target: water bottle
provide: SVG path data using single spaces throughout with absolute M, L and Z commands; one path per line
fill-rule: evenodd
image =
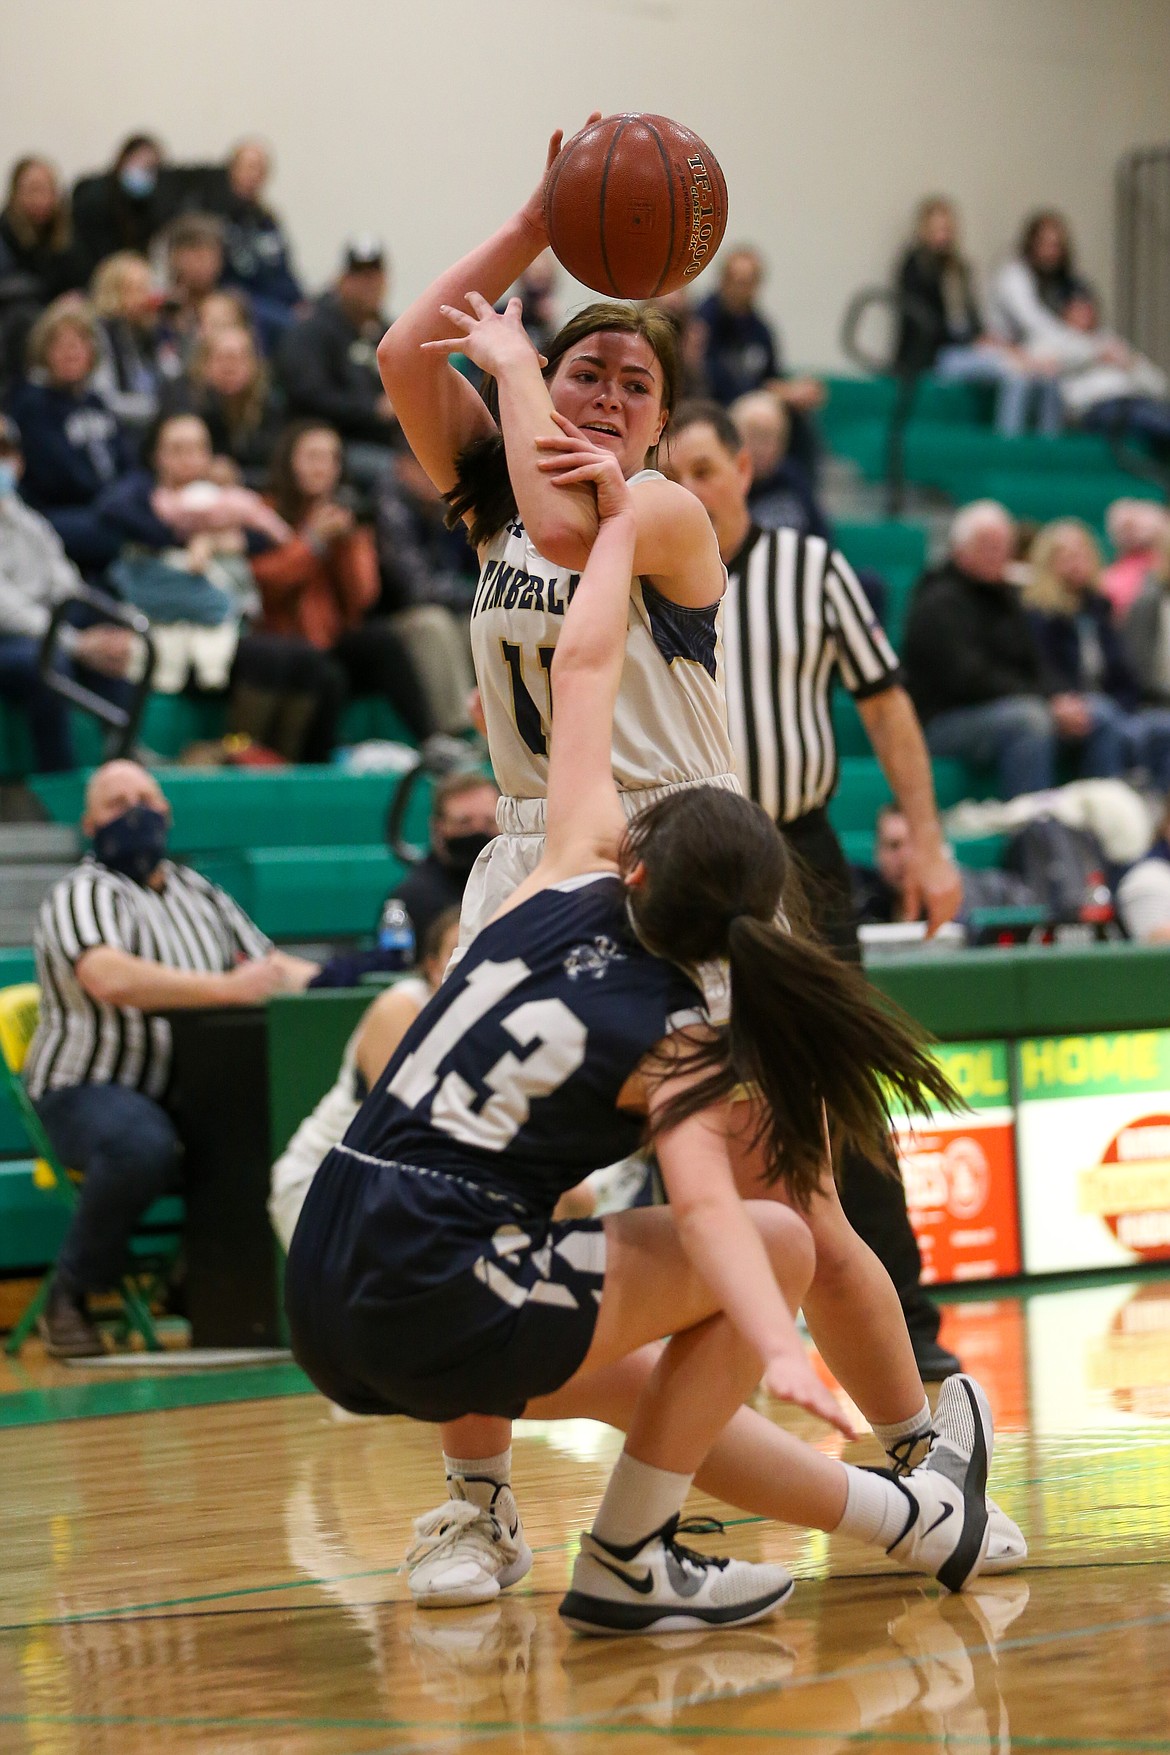
M 377 937 L 378 947 L 387 959 L 385 966 L 392 970 L 405 970 L 413 967 L 415 959 L 415 934 L 409 914 L 399 898 L 391 897 L 384 905 L 379 922 Z

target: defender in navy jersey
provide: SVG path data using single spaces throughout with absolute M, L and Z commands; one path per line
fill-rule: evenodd
M 939 1453 L 906 1481 L 844 1466 L 797 1442 L 742 1405 L 762 1374 L 767 1390 L 851 1431 L 807 1361 L 792 1318 L 814 1270 L 810 1235 L 796 1208 L 812 1200 L 823 1175 L 822 1115 L 865 1140 L 887 1130 L 886 1090 L 912 1103 L 953 1094 L 910 1030 L 885 1015 L 858 974 L 774 923 L 788 871 L 782 840 L 767 815 L 728 789 L 684 788 L 627 824 L 610 767 L 613 709 L 621 675 L 636 518 L 618 460 L 558 416 L 559 435 L 542 442 L 557 486 L 591 485 L 600 528 L 551 666 L 558 704 L 549 765 L 547 844 L 541 862 L 413 1027 L 310 1191 L 292 1240 L 286 1289 L 295 1354 L 323 1391 L 351 1407 L 441 1420 L 477 1412 L 606 1418 L 627 1429 L 627 1443 L 581 1551 L 561 1614 L 585 1632 L 621 1633 L 738 1624 L 770 1612 L 793 1588 L 782 1568 L 711 1559 L 678 1543 L 679 1516 L 691 1479 L 768 1515 L 801 1516 L 871 1541 L 956 1590 L 978 1569 L 987 1547 L 986 1474 L 992 1434 L 985 1399 L 968 1379 L 954 1379 Z M 629 1143 L 644 1116 L 672 1205 L 559 1226 L 549 1218 L 559 1192 Z M 739 1201 L 729 1158 L 727 1097 L 746 1079 L 763 1094 L 763 1159 L 794 1202 Z M 720 956 L 731 968 L 731 1022 L 718 1028 L 703 1019 L 694 970 Z

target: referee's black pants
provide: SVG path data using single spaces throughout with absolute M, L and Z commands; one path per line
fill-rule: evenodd
M 847 1150 L 838 1167 L 842 1206 L 852 1226 L 884 1264 L 898 1293 L 915 1349 L 935 1342 L 941 1321 L 940 1310 L 920 1287 L 921 1255 L 908 1215 L 902 1181 L 855 1150 Z M 848 866 L 839 842 L 823 808 L 779 826 L 789 846 L 800 858 L 813 927 L 843 961 L 861 962 Z

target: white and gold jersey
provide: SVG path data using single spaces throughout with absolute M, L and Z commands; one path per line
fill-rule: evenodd
M 723 780 L 735 770 L 724 701 L 721 605 L 693 609 L 671 603 L 642 578 L 631 584 L 625 664 L 614 715 L 613 772 L 619 789 L 633 791 Z M 552 706 L 550 671 L 557 637 L 580 576 L 541 557 L 517 517 L 486 545 L 470 619 L 473 659 L 487 727 L 490 760 L 503 795 L 518 798 L 542 798 L 547 789 L 547 755 Z M 644 470 L 630 479 L 632 485 L 655 474 Z

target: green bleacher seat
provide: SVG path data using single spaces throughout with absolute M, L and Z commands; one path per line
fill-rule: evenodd
M 1161 496 L 1153 485 L 1120 471 L 1081 474 L 1077 473 L 1042 475 L 1032 472 L 1006 473 L 996 469 L 974 476 L 965 498 L 990 497 L 1001 501 L 1018 517 L 1046 522 L 1055 518 L 1076 517 L 1083 520 L 1103 536 L 1105 511 L 1113 500 L 1124 496 L 1158 500 Z
M 267 848 L 250 850 L 243 856 L 250 876 L 251 918 L 272 937 L 303 938 L 368 935 L 374 931 L 380 906 L 405 868 L 383 846 L 337 846 L 314 848 Z

